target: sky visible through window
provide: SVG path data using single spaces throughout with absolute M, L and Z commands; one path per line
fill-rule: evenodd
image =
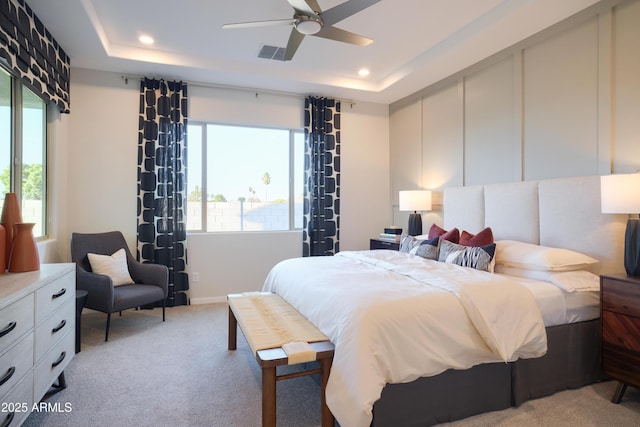
M 10 162 L 11 132 L 11 111 L 10 107 L 11 99 L 11 77 L 4 70 L 0 69 L 0 174 L 9 166 Z M 0 182 L 0 195 L 4 201 L 4 194 L 10 189 L 4 188 L 2 182 Z
M 36 124 L 31 126 L 24 126 L 23 129 L 23 163 L 28 164 L 42 164 L 42 139 L 43 135 L 42 120 L 42 109 L 26 108 L 23 111 L 25 123 Z M 11 129 L 11 114 L 9 106 L 0 106 L 0 173 L 4 172 L 10 165 Z M 3 195 L 10 190 L 3 187 L 2 183 L 0 183 L 0 191 Z
M 210 198 L 220 194 L 228 201 L 237 201 L 241 198 L 264 201 L 289 200 L 289 130 L 257 128 L 207 124 L 207 192 Z M 199 126 L 189 126 L 189 136 L 188 193 L 192 192 L 197 184 L 201 188 L 202 166 L 200 162 L 202 157 L 201 146 L 202 140 Z M 267 172 L 271 180 L 268 185 L 264 185 L 263 178 Z M 302 170 L 300 165 L 296 165 L 296 170 Z M 296 139 L 302 141 L 302 133 Z M 296 160 L 302 160 L 302 156 L 296 156 Z

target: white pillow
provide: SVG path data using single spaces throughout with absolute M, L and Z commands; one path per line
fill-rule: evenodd
M 423 235 L 419 235 L 413 236 L 415 240 L 427 240 L 429 239 L 428 234 L 421 234 Z
M 553 272 L 548 270 L 533 270 L 506 266 L 502 264 L 497 264 L 493 272 L 503 274 L 535 280 L 550 282 L 550 279 Z
M 546 270 L 530 270 L 513 267 L 507 267 L 503 265 L 496 265 L 495 272 L 503 274 L 535 280 L 543 281 L 551 283 L 568 292 L 593 291 L 600 291 L 600 279 L 597 275 L 585 270 L 565 271 L 557 272 Z
M 128 268 L 126 254 L 125 250 L 122 248 L 110 256 L 90 253 L 87 254 L 92 270 L 95 273 L 109 276 L 112 280 L 114 286 L 133 284 L 134 282 L 129 273 Z
M 523 269 L 536 270 L 563 271 L 571 271 L 583 269 L 599 261 L 586 255 L 573 251 L 567 249 L 555 248 L 509 240 L 496 241 L 496 265 L 503 265 L 509 267 L 515 267 Z
M 558 272 L 552 274 L 551 283 L 569 292 L 592 291 L 600 291 L 600 280 L 599 276 L 584 270 L 579 270 L 577 271 Z

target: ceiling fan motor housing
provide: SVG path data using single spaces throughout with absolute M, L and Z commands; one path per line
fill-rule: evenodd
M 296 20 L 294 24 L 296 30 L 302 34 L 309 35 L 316 34 L 322 29 L 323 23 L 322 19 L 318 16 L 300 15 L 293 16 Z

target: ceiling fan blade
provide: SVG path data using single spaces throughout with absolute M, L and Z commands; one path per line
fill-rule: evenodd
M 292 59 L 299 46 L 306 35 L 299 33 L 294 27 L 291 32 L 290 37 L 287 44 L 286 49 L 284 56 L 284 61 L 288 61 Z
M 224 24 L 222 27 L 223 29 L 244 28 L 260 27 L 277 26 L 292 25 L 295 23 L 295 19 L 280 19 L 278 20 L 255 21 L 251 22 L 235 23 Z
M 292 6 L 297 13 L 300 13 L 313 16 L 321 12 L 321 9 L 318 4 L 316 0 L 288 0 L 289 4 Z
M 351 16 L 377 3 L 382 0 L 349 0 L 325 11 L 321 13 L 321 18 L 323 19 L 325 26 L 330 26 Z
M 312 35 L 319 37 L 333 40 L 347 43 L 360 46 L 364 46 L 368 45 L 373 42 L 373 40 L 335 27 L 328 26 L 324 26 L 319 32 Z

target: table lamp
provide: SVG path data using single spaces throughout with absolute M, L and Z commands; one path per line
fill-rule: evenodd
M 616 174 L 601 176 L 601 207 L 602 213 L 628 214 L 635 214 L 640 213 L 640 173 L 633 174 Z M 625 237 L 624 260 L 625 269 L 628 275 L 637 277 L 640 276 L 640 220 L 636 218 L 629 218 L 627 222 Z
M 422 234 L 422 223 L 421 214 L 417 213 L 417 211 L 426 211 L 431 210 L 432 206 L 431 199 L 431 191 L 423 190 L 414 190 L 410 191 L 399 191 L 399 210 L 404 211 L 414 211 L 409 217 L 408 228 L 408 234 L 413 236 Z

